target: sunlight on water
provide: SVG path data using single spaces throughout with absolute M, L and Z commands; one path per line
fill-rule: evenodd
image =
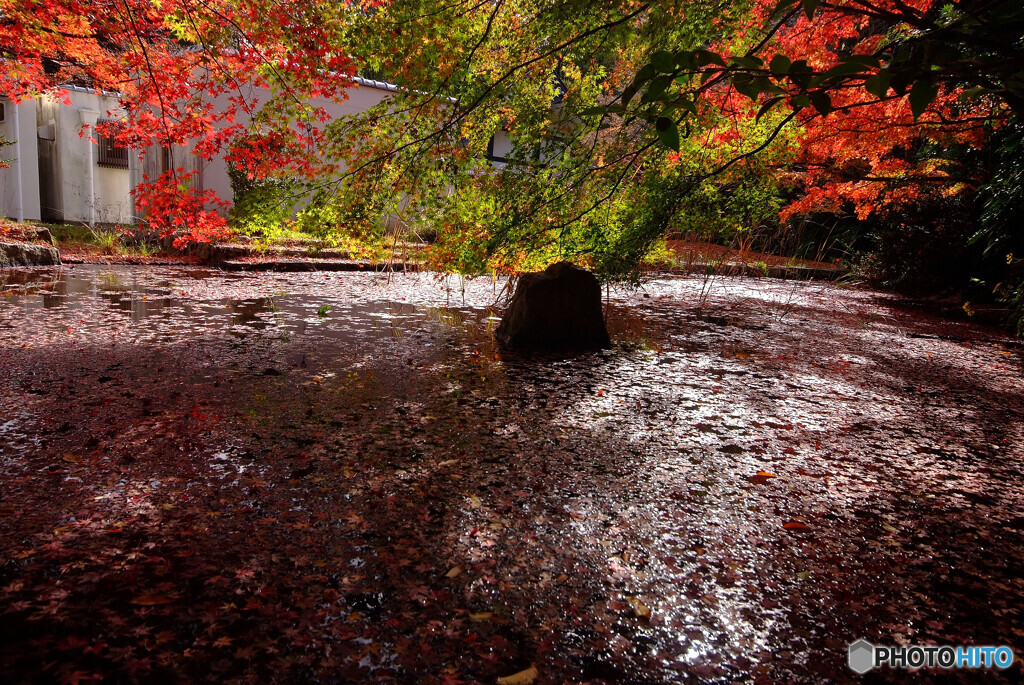
M 290 555 L 317 555 L 312 584 L 306 612 L 332 593 L 351 597 L 346 610 L 332 604 L 308 621 L 327 633 L 374 615 L 373 631 L 433 611 L 404 631 L 449 630 L 496 631 L 495 644 L 548 640 L 576 678 L 615 682 L 641 667 L 669 682 L 689 674 L 722 682 L 748 675 L 757 662 L 801 680 L 814 660 L 842 658 L 833 641 L 850 630 L 883 630 L 843 599 L 848 587 L 864 588 L 900 608 L 907 556 L 957 568 L 987 564 L 970 549 L 947 550 L 949 510 L 982 526 L 1024 509 L 1018 475 L 1024 468 L 1024 379 L 1019 351 L 997 343 L 963 344 L 939 339 L 932 331 L 978 337 L 971 328 L 908 315 L 862 290 L 757 279 L 661 278 L 637 289 L 611 288 L 605 309 L 614 349 L 581 353 L 527 353 L 502 350 L 493 341 L 503 282 L 446 280 L 423 274 L 235 274 L 199 269 L 90 266 L 0 271 L 0 465 L 11 493 L 59 515 L 44 534 L 69 543 L 90 531 L 158 530 L 186 515 L 192 541 L 216 557 L 222 540 L 264 534 L 274 550 L 308 540 Z M 366 666 L 386 671 L 400 660 L 400 634 L 388 634 Z M 953 622 L 945 605 L 926 612 L 939 637 Z M 781 650 L 795 652 L 782 667 Z

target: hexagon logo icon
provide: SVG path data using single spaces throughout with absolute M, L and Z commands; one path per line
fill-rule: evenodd
M 863 639 L 861 639 L 849 645 L 848 659 L 849 667 L 855 672 L 859 674 L 863 674 L 871 670 L 874 666 L 874 648 L 872 644 Z

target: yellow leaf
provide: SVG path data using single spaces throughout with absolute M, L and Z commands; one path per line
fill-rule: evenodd
M 493 616 L 493 612 L 480 612 L 478 613 L 473 613 L 469 614 L 469 618 L 473 621 L 483 621 L 490 620 Z
M 81 463 L 82 459 L 80 456 L 69 452 L 67 452 L 62 455 L 62 460 L 69 463 Z
M 628 601 L 633 608 L 634 612 L 638 617 L 648 619 L 652 616 L 652 609 L 637 598 L 629 598 Z
M 482 507 L 482 502 L 478 496 L 470 494 L 472 495 L 469 495 L 470 505 L 474 509 Z
M 456 577 L 462 573 L 463 573 L 464 569 L 461 565 L 456 565 L 449 570 L 446 574 L 446 578 L 452 578 Z
M 538 678 L 539 673 L 536 667 L 531 665 L 531 667 L 515 674 L 503 677 L 497 678 L 497 685 L 531 685 Z

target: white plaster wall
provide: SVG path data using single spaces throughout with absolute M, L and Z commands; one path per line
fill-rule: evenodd
M 60 168 L 60 183 L 58 195 L 63 221 L 88 223 L 91 218 L 91 206 L 95 203 L 95 222 L 100 223 L 135 223 L 136 219 L 133 200 L 131 196 L 135 175 L 132 168 L 126 170 L 98 166 L 98 146 L 89 137 L 97 137 L 90 131 L 79 137 L 83 127 L 80 110 L 98 111 L 100 120 L 116 118 L 119 114 L 117 97 L 89 91 L 71 90 L 68 94 L 72 105 L 62 104 L 53 109 L 57 154 L 56 158 Z M 135 153 L 129 153 L 130 167 L 135 165 Z M 93 194 L 90 194 L 90 169 L 93 176 Z
M 506 158 L 511 154 L 513 147 L 512 141 L 506 131 L 502 130 L 497 130 L 494 135 L 492 156 L 499 158 Z
M 348 99 L 341 104 L 322 98 L 316 98 L 309 101 L 310 105 L 317 107 L 323 107 L 333 120 L 363 112 L 387 98 L 392 93 L 383 88 L 355 84 L 347 91 Z M 202 160 L 200 164 L 202 189 L 215 191 L 220 199 L 231 202 L 233 197 L 226 163 L 222 155 L 210 160 Z M 255 100 L 258 106 L 269 98 L 269 93 L 261 89 L 251 89 L 244 94 L 249 101 Z M 228 95 L 213 100 L 215 107 L 226 107 Z M 238 123 L 246 124 L 249 118 L 241 114 L 237 118 Z
M 0 131 L 6 139 L 17 142 L 15 134 L 15 116 L 20 136 L 20 145 L 11 145 L 0 149 L 0 159 L 12 160 L 9 168 L 0 169 L 0 215 L 13 219 L 19 219 L 19 178 L 20 189 L 21 219 L 38 221 L 40 217 L 40 205 L 35 103 L 30 100 L 17 105 L 11 100 L 0 100 L 5 110 L 4 122 L 0 122 Z

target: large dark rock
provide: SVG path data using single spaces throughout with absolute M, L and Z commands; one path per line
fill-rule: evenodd
M 592 273 L 566 262 L 560 262 L 549 267 L 543 272 L 525 274 L 521 276 L 510 304 L 495 334 L 498 342 L 509 347 L 530 348 L 549 348 L 596 349 L 610 347 L 610 340 L 603 318 L 600 283 Z
M 53 265 L 60 265 L 61 261 L 57 249 L 51 246 L 16 243 L 0 243 L 0 268 L 24 266 Z

